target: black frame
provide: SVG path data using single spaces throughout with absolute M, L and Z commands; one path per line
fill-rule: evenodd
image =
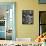
M 34 18 L 33 18 L 33 10 L 22 10 L 22 24 L 29 24 L 29 22 L 30 22 L 30 24 L 33 24 L 33 20 Z M 26 23 L 26 16 L 28 16 L 29 15 L 30 17 L 32 17 L 32 18 L 30 18 L 30 21 L 29 20 L 27 20 L 28 22 Z M 23 21 L 24 18 L 25 22 Z M 24 15 L 26 15 L 24 16 Z M 31 12 L 31 13 L 30 13 Z M 29 18 L 28 19 L 29 19 Z

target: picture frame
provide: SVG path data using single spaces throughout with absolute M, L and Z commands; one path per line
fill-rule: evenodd
M 33 24 L 33 10 L 22 10 L 22 24 Z
M 39 4 L 46 4 L 46 0 L 39 0 Z

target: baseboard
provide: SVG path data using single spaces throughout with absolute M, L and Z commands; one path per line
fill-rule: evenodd
M 33 40 L 30 38 L 16 38 L 16 42 L 17 40 L 18 42 L 21 41 L 24 42 L 22 41 L 27 42 L 31 42 Z

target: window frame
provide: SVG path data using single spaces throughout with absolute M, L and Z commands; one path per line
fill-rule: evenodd
M 46 24 L 40 24 L 40 12 L 46 12 L 46 11 L 39 11 L 39 36 L 42 34 L 40 30 L 40 26 L 42 25 L 46 25 Z

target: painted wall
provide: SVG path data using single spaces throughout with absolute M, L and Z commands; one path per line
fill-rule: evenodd
M 36 38 L 38 36 L 39 30 L 39 10 L 46 10 L 46 5 L 38 4 L 38 0 L 2 0 L 4 1 L 1 0 L 0 2 L 16 2 L 16 37 L 19 38 L 26 38 L 24 37 L 29 38 Z M 33 10 L 34 12 L 34 16 L 33 14 L 34 18 L 34 24 L 30 25 L 23 25 L 22 22 L 22 10 L 25 10 L 23 9 L 29 10 Z

